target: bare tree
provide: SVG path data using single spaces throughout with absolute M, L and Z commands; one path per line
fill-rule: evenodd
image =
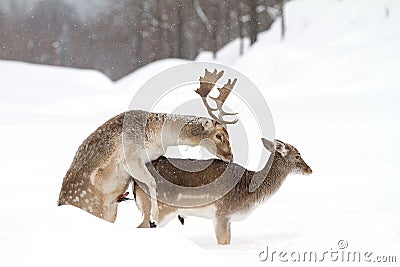
M 177 14 L 177 20 L 178 44 L 178 57 L 180 58 L 184 58 L 183 54 L 184 48 L 184 33 L 183 26 L 185 22 L 185 19 L 183 13 L 184 13 L 183 9 L 183 1 L 181 0 L 178 1 Z
M 227 28 L 226 34 L 227 32 L 227 40 L 230 41 L 231 39 L 231 10 L 229 4 L 229 0 L 226 0 L 222 3 L 224 4 L 223 8 L 224 16 L 224 23 L 226 30 Z
M 1 9 L 0 12 L 0 36 L 2 37 L 0 40 L 0 56 L 2 57 L 6 54 L 5 52 L 6 44 L 5 39 L 7 36 L 6 24 L 6 20 L 4 12 Z
M 258 5 L 257 4 L 257 0 L 249 0 L 250 14 L 250 34 L 249 32 L 250 38 L 250 44 L 252 45 L 257 41 L 258 27 L 257 11 L 256 10 Z
M 240 38 L 240 54 L 244 53 L 244 38 L 249 37 L 252 43 L 256 42 L 258 32 L 268 29 L 279 13 L 281 0 L 122 0 L 115 2 L 96 16 L 88 20 L 77 15 L 74 6 L 65 1 L 42 0 L 33 2 L 31 11 L 26 11 L 18 5 L 19 1 L 11 1 L 8 10 L 0 11 L 0 58 L 26 61 L 37 63 L 96 69 L 103 72 L 115 81 L 138 68 L 161 58 L 175 57 L 193 59 L 203 50 L 212 51 L 215 57 L 218 50 L 230 41 L 238 37 Z M 271 12 L 267 10 L 278 10 L 278 12 Z
M 237 3 L 236 9 L 237 7 L 238 23 L 238 33 L 240 40 L 240 54 L 241 56 L 244 52 L 244 31 L 243 14 L 243 2 L 242 4 L 239 0 Z
M 280 9 L 281 25 L 281 39 L 284 40 L 285 36 L 286 28 L 285 21 L 285 17 L 284 10 L 285 0 L 281 0 L 280 3 Z

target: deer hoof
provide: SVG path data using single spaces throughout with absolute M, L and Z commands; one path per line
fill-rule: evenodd
M 181 224 L 184 225 L 184 217 L 183 217 L 179 215 L 178 214 L 178 218 Z
M 149 221 L 150 228 L 156 228 L 157 226 L 155 222 Z

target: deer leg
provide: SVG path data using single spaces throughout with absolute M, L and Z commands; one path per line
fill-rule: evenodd
M 134 185 L 134 190 L 136 197 L 136 203 L 138 207 L 143 213 L 143 220 L 137 228 L 151 228 L 153 223 L 150 223 L 151 200 L 150 196 L 138 185 Z M 162 203 L 158 203 L 159 209 L 159 226 L 164 226 L 175 217 L 176 209 Z
M 216 217 L 214 221 L 215 232 L 218 244 L 223 245 L 225 245 L 230 244 L 231 238 L 230 222 L 228 218 L 224 217 Z
M 135 197 L 136 203 L 139 209 L 142 211 L 143 215 L 143 219 L 142 223 L 137 227 L 140 228 L 148 228 L 150 227 L 151 207 L 151 202 L 150 198 L 146 192 L 137 184 L 131 186 L 135 188 L 133 188 L 133 192 L 135 192 Z
M 113 223 L 116 221 L 118 210 L 118 206 L 120 201 L 127 200 L 126 196 L 130 193 L 127 192 L 123 194 L 120 194 L 112 203 L 108 205 L 107 210 L 109 212 L 105 213 L 108 214 L 108 218 L 107 220 Z M 129 185 L 129 183 L 127 183 L 124 187 L 119 190 L 121 192 L 125 192 L 127 189 Z
M 118 206 L 117 205 L 119 204 L 110 204 L 112 205 L 108 205 L 104 212 L 104 219 L 112 223 L 114 223 L 116 219 L 117 215 L 117 210 Z
M 153 183 L 153 180 L 150 184 L 149 189 L 149 193 L 151 197 L 151 215 L 155 224 L 157 225 L 159 221 L 159 211 L 158 204 L 156 196 L 156 182 L 154 181 Z
M 150 197 L 151 207 L 151 215 L 155 223 L 158 224 L 159 218 L 159 212 L 157 200 L 156 187 L 156 182 L 154 178 L 148 170 L 144 163 L 140 160 L 139 160 L 135 162 L 136 164 L 132 166 L 133 168 L 135 178 L 139 181 L 147 185 Z
M 159 203 L 160 210 L 159 219 L 159 226 L 162 227 L 164 226 L 176 217 L 176 212 L 177 212 L 176 208 L 174 208 L 165 204 L 161 203 Z

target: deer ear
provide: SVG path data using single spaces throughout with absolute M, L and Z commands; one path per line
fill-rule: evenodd
M 286 148 L 285 143 L 281 142 L 283 141 L 275 140 L 275 151 L 276 151 L 282 155 L 284 158 L 287 155 L 288 151 Z
M 264 146 L 269 152 L 273 152 L 275 147 L 275 143 L 272 141 L 268 140 L 264 138 L 261 138 L 262 141 Z
M 204 130 L 208 131 L 209 130 L 213 127 L 213 121 L 210 119 L 204 118 L 203 117 L 201 122 L 204 129 Z

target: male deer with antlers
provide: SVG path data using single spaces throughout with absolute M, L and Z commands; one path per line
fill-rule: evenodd
M 137 181 L 146 184 L 151 198 L 151 214 L 155 223 L 158 223 L 159 215 L 157 200 L 157 192 L 155 179 L 145 166 L 146 163 L 156 159 L 165 152 L 169 146 L 184 145 L 194 146 L 201 145 L 224 161 L 232 161 L 232 154 L 227 130 L 225 125 L 235 123 L 222 120 L 222 115 L 217 117 L 209 110 L 214 120 L 201 117 L 148 112 L 137 110 L 130 110 L 112 118 L 97 129 L 81 144 L 63 181 L 61 191 L 59 196 L 58 205 L 73 205 L 107 221 L 114 222 L 116 218 L 118 202 L 125 197 L 125 192 L 133 176 Z M 216 69 L 213 73 L 206 70 L 204 77 L 200 77 L 200 88 L 196 91 L 201 93 L 204 101 L 216 82 L 222 76 L 223 71 L 217 73 Z M 227 86 L 231 91 L 233 86 L 228 82 Z M 222 112 L 222 102 L 218 109 Z

